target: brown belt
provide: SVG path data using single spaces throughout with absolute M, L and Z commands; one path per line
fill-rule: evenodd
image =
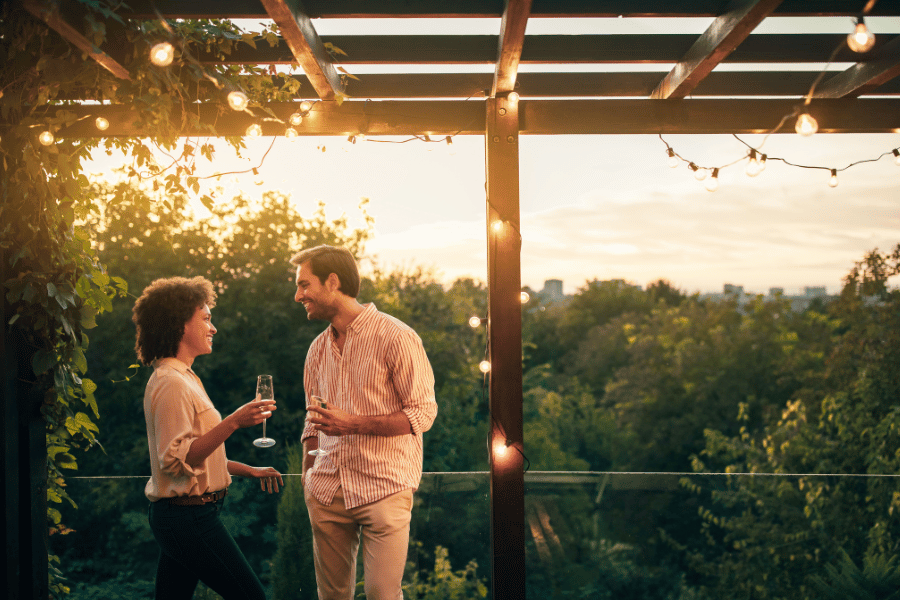
M 208 493 L 202 495 L 186 496 L 180 496 L 168 498 L 162 498 L 161 500 L 173 505 L 184 506 L 200 506 L 217 501 L 223 498 L 227 495 L 227 488 L 220 491 Z

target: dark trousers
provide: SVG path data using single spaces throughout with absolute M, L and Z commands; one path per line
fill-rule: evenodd
M 202 581 L 226 600 L 265 600 L 266 596 L 261 583 L 237 545 L 220 520 L 219 513 L 224 504 L 224 498 L 216 502 L 201 506 L 176 506 L 163 501 L 149 504 L 149 524 L 161 551 L 157 570 L 155 587 L 157 600 L 191 600 L 198 582 Z

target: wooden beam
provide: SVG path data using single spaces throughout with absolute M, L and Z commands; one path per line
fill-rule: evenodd
M 507 0 L 501 23 L 499 35 L 499 45 L 494 77 L 490 97 L 495 97 L 499 94 L 511 92 L 515 89 L 517 72 L 521 57 L 527 24 L 530 12 L 531 0 Z
M 874 61 L 867 63 L 858 63 L 841 73 L 827 80 L 814 91 L 813 98 L 832 98 L 855 97 L 872 92 L 887 82 L 900 76 L 900 35 L 878 50 Z
M 490 428 L 489 449 L 491 480 L 491 509 L 492 598 L 525 599 L 524 498 L 524 475 L 521 304 L 519 298 L 521 290 L 521 243 L 519 189 L 519 103 L 505 95 L 485 101 L 486 204 L 488 252 L 488 329 L 491 369 L 489 377 Z
M 780 4 L 782 0 L 734 0 L 728 5 L 726 13 L 718 17 L 693 45 L 684 57 L 660 83 L 650 96 L 655 99 L 684 98 L 720 63 L 737 48 L 764 19 Z
M 130 74 L 124 67 L 99 48 L 94 45 L 83 35 L 60 15 L 60 6 L 58 2 L 45 0 L 23 0 L 23 5 L 31 14 L 47 23 L 49 27 L 53 29 L 68 42 L 89 55 L 96 62 L 116 77 L 125 80 L 130 80 Z
M 304 71 L 317 94 L 322 100 L 333 100 L 336 96 L 344 94 L 344 85 L 331 60 L 309 17 L 306 15 L 300 0 L 260 0 L 268 14 L 281 30 L 282 36 L 289 47 L 294 58 Z

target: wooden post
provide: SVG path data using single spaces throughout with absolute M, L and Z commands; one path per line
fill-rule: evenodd
M 524 503 L 524 475 L 521 314 L 521 277 L 520 270 L 521 236 L 519 229 L 519 118 L 517 96 L 504 95 L 486 100 L 486 168 L 489 312 L 488 331 L 490 350 L 490 433 L 492 596 L 496 600 L 525 598 Z

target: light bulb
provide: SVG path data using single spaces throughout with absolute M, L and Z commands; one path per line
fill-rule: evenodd
M 892 151 L 895 158 L 895 164 L 899 166 L 900 166 L 900 149 L 895 149 Z
M 491 368 L 491 364 L 489 361 L 485 360 L 479 363 L 479 369 L 482 373 L 486 373 L 490 372 Z
M 456 149 L 453 144 L 452 139 L 449 135 L 445 139 L 447 147 L 448 155 L 452 156 L 456 155 Z
M 670 168 L 677 168 L 680 163 L 680 159 L 676 156 L 674 150 L 671 148 L 667 148 L 667 157 L 668 155 L 667 163 Z
M 503 227 L 503 221 L 501 220 L 495 220 L 491 225 L 492 230 L 496 233 L 498 233 L 502 231 Z
M 48 130 L 42 132 L 38 137 L 39 142 L 43 145 L 48 146 L 54 143 L 56 137 Z
M 507 454 L 509 446 L 501 440 L 497 439 L 493 444 L 494 452 L 495 456 L 499 458 L 503 457 Z
M 312 103 L 308 101 L 302 101 L 300 104 L 300 109 L 301 113 L 306 113 L 311 109 L 312 105 Z
M 227 100 L 229 105 L 233 110 L 242 111 L 246 109 L 249 101 L 247 96 L 242 90 L 233 90 L 227 94 Z
M 98 130 L 104 131 L 108 129 L 109 125 L 109 121 L 103 117 L 96 117 L 95 124 Z
M 718 168 L 714 168 L 711 177 L 705 182 L 705 187 L 708 191 L 713 192 L 717 190 L 719 186 L 718 174 L 719 170 Z
M 816 121 L 812 116 L 807 113 L 802 113 L 797 119 L 795 129 L 801 136 L 807 137 L 812 135 L 817 132 L 818 126 Z
M 759 162 L 757 158 L 757 154 L 755 149 L 750 149 L 750 155 L 746 169 L 746 174 L 751 177 L 756 177 L 762 170 Z
M 701 181 L 705 179 L 708 175 L 707 169 L 702 168 L 693 163 L 689 165 L 693 172 L 696 180 Z
M 249 126 L 246 131 L 246 135 L 254 137 L 258 137 L 262 135 L 262 130 L 259 124 L 254 123 Z
M 290 127 L 289 127 L 285 130 L 285 134 L 284 134 L 286 138 L 291 139 L 298 137 L 298 133 L 294 128 Z
M 524 291 L 523 291 L 521 292 L 520 293 L 520 301 L 522 304 L 526 304 L 530 299 L 530 297 L 528 293 Z
M 366 140 L 366 134 L 362 133 L 360 133 L 355 136 L 358 141 L 362 142 Z
M 767 161 L 767 156 L 766 154 L 762 154 L 759 161 L 759 171 L 760 173 L 765 170 L 766 165 Z
M 837 173 L 836 169 L 831 169 L 830 171 L 831 175 L 828 184 L 830 187 L 834 188 L 838 186 L 838 182 Z
M 514 103 L 518 102 L 520 98 L 518 93 L 516 92 L 510 92 L 507 97 L 509 102 Z
M 858 53 L 863 53 L 867 52 L 874 46 L 875 40 L 875 36 L 869 30 L 865 24 L 863 17 L 859 17 L 856 22 L 855 30 L 847 36 L 847 43 L 851 50 Z
M 301 113 L 297 112 L 290 115 L 289 120 L 290 125 L 294 126 L 298 126 L 303 122 L 303 117 Z
M 479 327 L 482 321 L 480 317 L 474 316 L 472 316 L 468 321 L 469 326 L 473 328 L 475 328 Z
M 172 44 L 168 42 L 162 42 L 152 46 L 150 53 L 150 59 L 153 64 L 162 67 L 170 66 L 174 59 L 174 48 Z

